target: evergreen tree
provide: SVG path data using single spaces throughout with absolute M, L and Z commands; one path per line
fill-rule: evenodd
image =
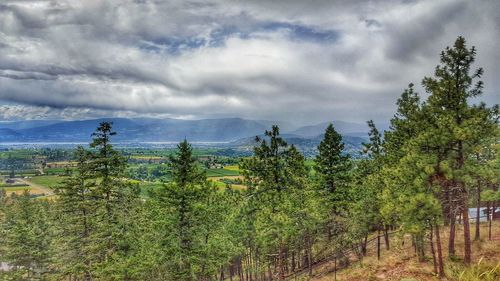
M 172 170 L 172 179 L 180 188 L 190 185 L 203 183 L 207 179 L 204 173 L 197 164 L 196 159 L 192 155 L 192 146 L 185 140 L 177 146 L 178 150 L 175 156 L 170 157 L 171 166 Z
M 178 145 L 176 154 L 170 158 L 172 169 L 172 183 L 167 184 L 164 189 L 154 196 L 162 213 L 157 220 L 157 230 L 162 236 L 163 262 L 168 273 L 164 278 L 171 280 L 209 280 L 220 271 L 223 266 L 229 263 L 233 244 L 226 227 L 231 223 L 230 215 L 231 211 L 223 194 L 206 181 L 206 176 L 192 155 L 192 146 L 185 140 Z
M 332 124 L 329 124 L 325 131 L 324 139 L 323 139 L 318 147 L 318 154 L 315 159 L 315 164 L 314 169 L 319 180 L 319 187 L 325 192 L 322 192 L 328 199 L 332 205 L 332 210 L 334 214 L 338 214 L 338 212 L 345 209 L 347 205 L 346 202 L 349 201 L 349 191 L 350 177 L 349 173 L 351 168 L 350 157 L 343 152 L 344 146 L 341 135 L 336 132 Z
M 280 137 L 278 126 L 273 126 L 271 131 L 265 131 L 265 139 L 256 138 L 257 144 L 254 148 L 254 157 L 244 160 L 241 166 L 248 187 L 249 205 L 253 211 L 252 224 L 255 233 L 257 248 L 262 254 L 266 253 L 276 256 L 274 267 L 267 261 L 269 275 L 272 267 L 276 268 L 278 280 L 284 280 L 286 261 L 285 253 L 288 243 L 298 238 L 299 232 L 296 214 L 309 214 L 304 211 L 304 194 L 306 187 L 304 176 L 306 172 L 304 164 L 304 158 L 294 146 L 288 146 L 285 140 Z M 311 263 L 312 238 L 307 243 L 309 254 L 309 260 Z M 311 238 L 310 233 L 306 233 L 307 237 Z M 303 209 L 299 213 L 297 209 Z
M 61 186 L 56 187 L 55 191 L 58 196 L 59 217 L 58 230 L 60 238 L 59 247 L 58 267 L 62 276 L 70 276 L 87 281 L 95 279 L 98 264 L 100 257 L 100 252 L 96 249 L 94 244 L 97 243 L 96 230 L 96 224 L 100 223 L 96 219 L 99 196 L 90 166 L 90 158 L 91 154 L 82 147 L 77 147 L 75 154 L 77 161 L 76 173 L 65 181 Z
M 6 202 L 4 218 L 3 223 L 1 227 L 3 236 L 1 248 L 4 253 L 2 262 L 6 262 L 14 269 L 8 274 L 15 280 L 24 280 L 23 278 L 30 280 L 49 280 L 50 269 L 53 259 L 53 244 L 54 235 L 51 220 L 49 203 L 45 201 L 32 200 L 30 195 L 27 191 L 21 195 L 12 195 Z
M 61 198 L 59 202 L 61 212 L 60 236 L 62 240 L 61 247 L 66 250 L 61 251 L 60 263 L 62 276 L 76 276 L 85 280 L 104 279 L 128 279 L 127 257 L 133 240 L 130 236 L 131 212 L 137 203 L 138 190 L 124 179 L 124 172 L 126 165 L 126 160 L 111 146 L 110 137 L 116 134 L 112 129 L 112 123 L 102 122 L 93 135 L 94 137 L 90 145 L 93 151 L 86 151 L 82 148 L 77 148 L 76 155 L 78 161 L 77 172 L 56 190 Z
M 471 66 L 475 60 L 476 52 L 475 48 L 467 48 L 464 37 L 458 37 L 452 48 L 448 47 L 441 54 L 441 64 L 436 67 L 434 78 L 426 77 L 422 83 L 426 90 L 430 95 L 424 109 L 430 117 L 431 124 L 426 131 L 426 137 L 422 147 L 427 152 L 438 154 L 440 160 L 449 162 L 449 172 L 445 175 L 447 180 L 443 182 L 443 192 L 447 194 L 450 213 L 449 217 L 451 226 L 450 235 L 450 254 L 454 254 L 454 223 L 457 209 L 462 215 L 464 226 L 464 262 L 469 265 L 471 258 L 470 228 L 468 212 L 469 194 L 470 190 L 464 177 L 467 173 L 467 162 L 474 149 L 481 140 L 493 132 L 496 126 L 491 119 L 492 111 L 483 104 L 472 106 L 468 104 L 468 99 L 482 95 L 483 81 L 473 81 L 483 75 L 483 69 L 479 68 L 471 73 Z

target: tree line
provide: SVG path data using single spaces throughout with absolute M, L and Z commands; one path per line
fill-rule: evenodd
M 110 123 L 101 123 L 92 137 L 89 150 L 79 146 L 75 152 L 76 170 L 64 183 L 55 189 L 56 200 L 32 200 L 28 193 L 8 197 L 0 192 L 0 261 L 8 263 L 10 270 L 0 274 L 6 280 L 246 280 L 284 280 L 295 272 L 306 269 L 311 274 L 314 263 L 321 258 L 334 254 L 342 264 L 350 262 L 341 249 L 354 248 L 360 257 L 366 254 L 366 242 L 370 234 L 378 232 L 384 237 L 386 247 L 390 248 L 389 231 L 394 228 L 411 235 L 419 260 L 432 256 L 436 274 L 444 275 L 445 260 L 440 230 L 445 224 L 449 229 L 448 257 L 461 259 L 468 265 L 472 258 L 469 206 L 481 207 L 487 201 L 489 211 L 500 198 L 498 183 L 500 172 L 498 106 L 488 107 L 483 103 L 471 104 L 471 99 L 481 95 L 483 69 L 471 70 L 476 54 L 475 47 L 469 48 L 460 36 L 452 47 L 445 48 L 433 77 L 425 77 L 422 82 L 427 98 L 423 99 L 411 83 L 397 101 L 397 109 L 388 131 L 380 132 L 373 121 L 369 121 L 369 140 L 364 146 L 365 159 L 355 160 L 345 153 L 342 138 L 332 124 L 327 127 L 312 168 L 306 166 L 304 155 L 282 138 L 278 127 L 274 126 L 261 138 L 257 137 L 253 156 L 243 159 L 240 165 L 246 189 L 217 188 L 209 181 L 192 154 L 192 148 L 186 139 L 179 144 L 177 152 L 169 158 L 172 181 L 142 197 L 139 187 L 125 178 L 127 161 L 110 143 L 115 134 Z M 462 257 L 456 257 L 455 239 L 459 217 L 463 225 L 464 248 Z M 474 239 L 480 239 L 479 223 L 476 224 Z

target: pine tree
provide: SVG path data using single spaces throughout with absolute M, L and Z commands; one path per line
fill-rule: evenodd
M 336 213 L 346 207 L 346 203 L 349 199 L 349 172 L 351 168 L 350 158 L 348 154 L 344 154 L 344 144 L 341 135 L 336 132 L 332 124 L 329 124 L 325 131 L 324 138 L 318 147 L 318 154 L 315 159 L 315 164 L 314 169 L 316 172 L 320 182 L 319 181 L 320 188 L 324 190 L 326 195 L 333 204 L 333 212 Z
M 77 148 L 76 155 L 78 162 L 77 173 L 56 190 L 61 197 L 60 204 L 62 212 L 60 230 L 63 241 L 60 245 L 67 250 L 60 258 L 61 272 L 64 276 L 72 275 L 79 276 L 84 280 L 90 280 L 112 276 L 119 279 L 128 279 L 127 257 L 130 249 L 130 244 L 134 242 L 130 235 L 130 220 L 131 212 L 138 203 L 138 190 L 124 179 L 124 172 L 126 165 L 126 161 L 112 146 L 110 142 L 112 136 L 116 134 L 112 129 L 112 123 L 102 122 L 92 136 L 94 137 L 90 145 L 92 151 L 86 151 L 82 148 Z M 85 258 L 81 260 L 80 255 L 81 253 Z
M 164 189 L 156 196 L 164 213 L 162 217 L 163 225 L 159 230 L 164 234 L 163 241 L 167 262 L 166 267 L 171 273 L 171 280 L 194 280 L 199 273 L 198 262 L 200 246 L 201 217 L 203 206 L 201 203 L 206 190 L 204 187 L 206 180 L 204 172 L 201 170 L 192 154 L 192 146 L 185 140 L 177 146 L 178 150 L 175 155 L 170 158 L 173 182 L 166 185 Z
M 363 151 L 368 157 L 373 159 L 376 160 L 383 155 L 383 150 L 384 144 L 383 140 L 382 135 L 377 128 L 373 120 L 368 120 L 367 123 L 369 127 L 369 138 L 370 142 L 366 143 L 363 143 L 364 148 Z
M 309 212 L 303 212 L 304 206 L 304 194 L 306 187 L 304 176 L 306 172 L 303 155 L 293 146 L 289 146 L 280 135 L 278 126 L 273 126 L 271 131 L 266 131 L 264 139 L 257 137 L 253 158 L 245 159 L 241 165 L 247 186 L 250 199 L 249 206 L 253 212 L 251 219 L 251 223 L 255 233 L 255 243 L 261 246 L 256 249 L 249 248 L 249 253 L 258 251 L 262 254 L 275 255 L 276 257 L 274 266 L 279 280 L 284 280 L 286 263 L 285 251 L 289 242 L 295 240 L 299 235 L 297 219 L 298 209 L 302 215 Z M 307 246 L 309 250 L 309 260 L 312 264 L 311 257 L 312 239 Z M 270 261 L 264 260 L 268 266 L 268 274 L 272 274 Z
M 82 147 L 77 147 L 75 154 L 77 162 L 76 173 L 65 181 L 61 186 L 57 186 L 55 191 L 59 198 L 57 204 L 59 208 L 58 225 L 59 237 L 60 235 L 59 248 L 58 267 L 62 276 L 73 276 L 86 281 L 93 280 L 95 277 L 100 256 L 100 252 L 94 248 L 94 243 L 97 243 L 96 230 L 96 224 L 100 223 L 96 219 L 99 196 L 90 166 L 90 158 L 91 154 Z
M 49 202 L 44 201 L 32 200 L 30 195 L 27 191 L 21 195 L 13 195 L 8 199 L 4 208 L 4 219 L 1 227 L 3 236 L 1 248 L 4 253 L 2 261 L 7 263 L 13 267 L 13 271 L 9 273 L 14 280 L 20 280 L 24 277 L 29 279 L 48 280 L 54 252 L 52 243 L 54 238 L 53 225 L 51 221 Z
M 195 159 L 192 155 L 192 146 L 184 139 L 177 147 L 178 151 L 175 156 L 170 157 L 170 159 L 172 170 L 172 179 L 180 188 L 188 186 L 186 185 L 199 184 L 205 181 L 206 177 L 203 171 L 199 167 Z
M 494 131 L 495 125 L 491 118 L 491 111 L 483 104 L 471 107 L 468 103 L 468 99 L 480 96 L 482 92 L 483 81 L 473 81 L 483 75 L 483 69 L 479 68 L 471 73 L 471 67 L 475 60 L 476 54 L 475 48 L 467 48 L 464 37 L 458 37 L 452 48 L 448 47 L 441 53 L 441 64 L 436 67 L 434 78 L 426 77 L 422 83 L 426 90 L 430 95 L 424 109 L 431 122 L 423 149 L 438 155 L 442 159 L 450 162 L 450 172 L 446 176 L 449 180 L 444 181 L 443 191 L 449 196 L 450 221 L 451 225 L 450 236 L 450 254 L 454 254 L 453 252 L 455 209 L 461 212 L 464 224 L 464 263 L 469 264 L 471 260 L 471 254 L 470 229 L 468 213 L 469 194 L 470 189 L 467 185 L 464 175 L 467 169 L 467 162 L 477 144 L 489 134 Z

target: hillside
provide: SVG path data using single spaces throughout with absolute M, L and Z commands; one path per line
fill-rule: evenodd
M 418 262 L 416 255 L 409 236 L 401 237 L 395 234 L 391 236 L 391 249 L 386 251 L 382 241 L 381 259 L 377 260 L 375 242 L 368 250 L 368 256 L 359 261 L 353 261 L 347 268 L 339 269 L 336 275 L 336 280 L 343 281 L 374 281 L 383 280 L 406 281 L 436 281 L 440 280 L 433 272 L 433 263 L 429 243 L 426 243 L 427 258 L 425 262 Z M 487 281 L 500 280 L 500 221 L 496 220 L 492 225 L 492 241 L 488 241 L 488 228 L 487 223 L 481 223 L 481 240 L 472 242 L 474 254 L 471 267 L 466 269 L 460 259 L 463 247 L 463 237 L 458 234 L 456 242 L 457 258 L 450 259 L 447 254 L 448 246 L 448 228 L 442 228 L 441 234 L 445 264 L 446 280 L 477 281 Z M 326 281 L 335 280 L 335 265 L 333 260 L 315 267 L 311 280 L 318 281 Z M 462 233 L 462 226 L 457 227 L 457 233 Z

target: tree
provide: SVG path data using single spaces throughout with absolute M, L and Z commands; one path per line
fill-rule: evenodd
M 351 198 L 350 189 L 350 174 L 351 164 L 349 155 L 344 154 L 344 146 L 341 135 L 336 132 L 332 124 L 329 124 L 325 131 L 324 138 L 318 147 L 318 154 L 315 159 L 315 164 L 314 168 L 318 181 L 318 186 L 319 194 L 318 198 L 326 207 L 327 217 L 326 221 L 327 223 L 326 227 L 328 235 L 328 240 L 331 240 L 333 236 L 340 238 L 342 233 L 346 232 L 345 220 L 347 213 L 347 209 Z
M 82 147 L 77 147 L 75 154 L 77 161 L 76 173 L 65 181 L 61 186 L 57 186 L 55 191 L 59 198 L 57 206 L 58 206 L 59 216 L 58 231 L 61 238 L 59 242 L 59 250 L 58 265 L 63 276 L 74 276 L 86 281 L 91 280 L 95 277 L 100 256 L 100 252 L 95 249 L 93 244 L 97 243 L 96 230 L 96 224 L 98 224 L 96 217 L 98 205 L 98 193 L 96 185 L 93 180 L 93 174 L 90 168 L 90 160 L 91 154 Z
M 266 131 L 264 138 L 257 137 L 253 157 L 244 160 L 241 166 L 248 187 L 249 207 L 252 211 L 251 218 L 251 225 L 255 232 L 257 249 L 261 255 L 267 253 L 269 257 L 275 257 L 274 261 L 278 280 L 284 280 L 286 268 L 286 258 L 287 244 L 300 237 L 296 214 L 310 214 L 304 210 L 307 200 L 303 200 L 307 187 L 304 180 L 306 172 L 303 155 L 293 146 L 289 146 L 280 135 L 278 126 L 273 126 L 271 131 Z M 310 232 L 306 232 L 307 241 L 308 263 L 312 264 L 312 238 Z M 269 278 L 272 276 L 271 261 L 267 261 Z
M 164 189 L 154 195 L 161 214 L 157 219 L 158 233 L 162 235 L 162 248 L 164 256 L 164 266 L 169 274 L 166 278 L 170 280 L 208 280 L 230 261 L 232 241 L 225 226 L 231 224 L 230 217 L 231 210 L 223 194 L 219 192 L 216 188 L 207 182 L 205 174 L 192 155 L 192 146 L 185 140 L 177 146 L 178 150 L 171 158 L 172 168 L 172 182 L 165 185 Z
M 332 201 L 344 202 L 348 197 L 349 173 L 351 166 L 349 155 L 343 153 L 344 146 L 341 135 L 336 132 L 332 124 L 329 124 L 325 131 L 324 139 L 323 139 L 318 147 L 318 154 L 315 159 L 315 164 L 314 169 L 318 176 L 320 182 L 320 186 L 325 192 L 327 196 L 331 198 Z M 341 209 L 345 208 L 345 204 L 343 207 L 337 205 Z
M 430 125 L 426 131 L 426 137 L 422 146 L 424 152 L 437 154 L 440 161 L 451 163 L 448 167 L 449 171 L 444 175 L 446 179 L 442 181 L 443 187 L 443 192 L 447 194 L 450 213 L 450 254 L 454 254 L 454 223 L 457 210 L 462 214 L 464 225 L 464 262 L 469 265 L 471 258 L 470 229 L 468 211 L 469 195 L 470 189 L 467 185 L 466 179 L 467 171 L 467 163 L 478 143 L 494 130 L 496 126 L 491 117 L 492 111 L 483 104 L 471 107 L 468 103 L 468 99 L 480 96 L 482 92 L 483 82 L 474 80 L 481 77 L 484 69 L 478 68 L 471 74 L 471 66 L 475 60 L 476 52 L 475 48 L 467 48 L 464 37 L 458 37 L 452 48 L 448 47 L 441 53 L 441 64 L 436 67 L 434 78 L 428 77 L 424 78 L 422 84 L 430 95 L 423 109 L 429 117 Z
M 131 227 L 130 217 L 138 198 L 138 189 L 123 179 L 126 165 L 125 159 L 111 146 L 110 138 L 117 133 L 112 131 L 112 123 L 102 122 L 92 136 L 94 136 L 90 146 L 93 150 L 87 151 L 80 147 L 76 151 L 76 156 L 78 163 L 76 173 L 61 186 L 57 188 L 57 193 L 60 197 L 59 203 L 61 212 L 59 228 L 62 248 L 59 265 L 63 276 L 76 276 L 86 280 L 91 280 L 108 276 L 120 279 L 127 279 L 129 269 L 126 263 L 130 248 L 130 243 L 134 242 L 129 235 Z
M 1 226 L 3 237 L 0 247 L 4 253 L 2 262 L 7 262 L 13 267 L 13 271 L 10 273 L 14 279 L 21 278 L 25 276 L 29 279 L 48 280 L 54 252 L 52 243 L 54 238 L 53 225 L 51 221 L 49 203 L 45 201 L 32 200 L 30 193 L 26 192 L 21 195 L 14 195 L 7 200 L 4 210 L 5 216 L 3 223 Z
M 186 185 L 198 184 L 203 183 L 206 179 L 205 173 L 200 169 L 195 159 L 192 155 L 192 148 L 190 144 L 185 140 L 177 146 L 178 150 L 175 156 L 170 157 L 171 166 L 172 170 L 172 179 L 180 188 L 188 186 Z

